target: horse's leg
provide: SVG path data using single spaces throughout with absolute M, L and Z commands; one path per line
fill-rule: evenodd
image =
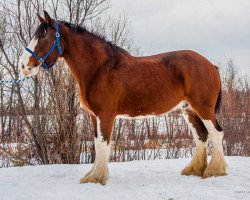
M 97 139 L 97 133 L 98 135 L 97 130 L 97 121 L 96 116 L 92 115 L 90 115 L 93 128 L 94 132 L 95 139 L 96 137 Z M 93 170 L 95 167 L 95 163 L 97 162 L 94 162 L 91 169 L 85 174 L 85 177 L 89 175 Z M 82 183 L 82 179 L 81 178 L 80 183 Z M 95 157 L 94 155 L 93 157 Z
M 196 147 L 194 155 L 192 159 L 188 165 L 182 170 L 181 174 L 186 176 L 191 175 L 202 176 L 205 169 L 206 169 L 207 165 L 207 139 L 208 133 L 206 128 L 201 120 L 196 113 L 191 110 L 187 109 L 183 109 L 185 110 L 182 110 L 184 118 L 187 123 L 189 128 L 192 132 L 193 137 L 195 141 Z
M 204 172 L 203 177 L 205 178 L 213 176 L 222 176 L 227 175 L 227 165 L 225 160 L 224 157 L 222 142 L 224 134 L 223 130 L 222 129 L 218 123 L 215 117 L 212 119 L 206 119 L 202 120 L 207 129 L 209 133 L 209 141 L 211 141 L 212 145 L 212 156 L 208 166 L 207 167 Z
M 205 178 L 213 176 L 221 176 L 226 175 L 227 167 L 224 157 L 222 142 L 224 134 L 222 129 L 218 123 L 215 117 L 214 109 L 209 106 L 199 105 L 200 106 L 192 105 L 193 109 L 194 108 L 201 119 L 208 132 L 208 139 L 212 144 L 212 156 L 210 161 L 208 165 L 203 174 L 204 179 Z
M 112 132 L 114 120 L 114 117 L 106 116 L 101 117 L 97 116 L 96 119 L 97 135 L 96 135 L 94 140 L 95 146 L 95 150 L 96 154 L 95 157 L 95 161 L 92 168 L 80 181 L 80 183 L 89 183 L 87 182 L 95 183 L 99 183 L 103 185 L 105 185 L 106 182 L 108 178 L 109 173 L 108 168 L 108 164 L 110 153 L 110 139 Z

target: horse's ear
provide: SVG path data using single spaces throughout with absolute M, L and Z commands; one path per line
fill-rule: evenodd
M 46 20 L 38 14 L 37 13 L 38 18 L 41 23 L 46 23 Z
M 52 19 L 46 11 L 44 9 L 44 16 L 46 21 L 50 26 Z

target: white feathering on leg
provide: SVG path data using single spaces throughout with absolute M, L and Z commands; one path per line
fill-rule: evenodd
M 97 138 L 94 139 L 95 144 L 95 148 L 96 154 L 95 161 L 92 168 L 85 176 L 80 182 L 83 183 L 91 182 L 94 183 L 99 183 L 103 185 L 105 185 L 106 182 L 108 178 L 109 173 L 108 169 L 108 165 L 110 154 L 110 145 L 106 140 L 105 142 L 101 132 L 101 123 L 98 117 L 97 118 Z

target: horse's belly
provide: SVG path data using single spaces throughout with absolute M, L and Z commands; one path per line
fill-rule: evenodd
M 129 112 L 119 113 L 116 117 L 116 118 L 125 119 L 144 119 L 154 117 L 158 117 L 164 115 L 165 115 L 174 111 L 179 110 L 185 107 L 186 107 L 187 103 L 185 101 L 182 101 L 177 104 L 177 105 L 170 107 L 172 108 L 158 110 L 154 111 L 146 111 L 142 112 L 141 110 L 133 111 L 134 112 Z

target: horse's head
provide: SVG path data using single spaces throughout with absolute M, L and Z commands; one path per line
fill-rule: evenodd
M 41 60 L 39 61 L 38 57 L 43 58 L 50 50 L 53 45 L 54 45 L 56 36 L 56 24 L 55 20 L 50 17 L 46 11 L 44 11 L 44 18 L 39 15 L 38 14 L 39 21 L 40 19 L 40 24 L 37 28 L 33 37 L 28 46 L 24 51 L 21 56 L 19 60 L 18 66 L 21 73 L 22 74 L 26 76 L 35 75 L 39 72 L 39 68 L 41 65 Z M 56 47 L 48 56 L 44 62 L 45 64 L 49 66 L 54 64 L 58 58 L 60 56 L 58 50 L 57 52 Z M 27 49 L 31 50 L 32 52 L 38 56 L 37 58 L 28 51 Z M 63 49 L 63 44 L 61 44 L 59 48 Z

